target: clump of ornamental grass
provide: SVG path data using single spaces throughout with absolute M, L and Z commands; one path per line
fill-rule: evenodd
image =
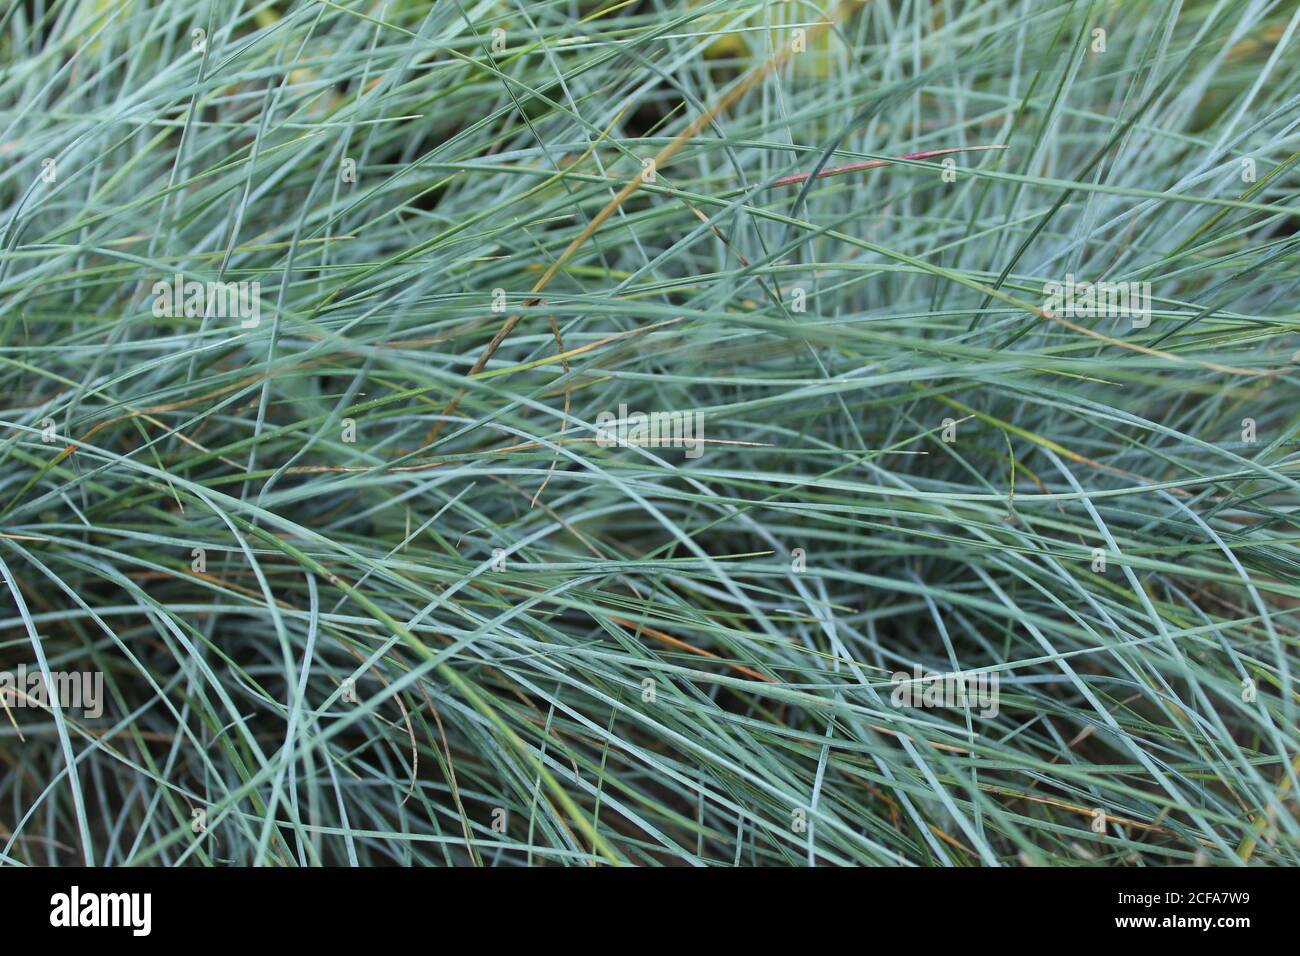
M 0 859 L 9 864 L 900 865 L 1296 865 L 1300 575 L 1297 36 L 1300 14 L 1285 4 L 1052 2 L 869 3 L 306 0 L 20 0 L 0 13 L 0 445 Z

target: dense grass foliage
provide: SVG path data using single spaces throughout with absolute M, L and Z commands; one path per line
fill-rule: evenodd
M 1269 0 L 828 2 L 508 0 L 5 0 L 0 32 L 0 670 L 103 679 L 98 708 L 15 686 L 0 696 L 0 859 L 10 864 L 901 865 L 1271 865 L 1300 863 L 1297 697 L 1300 592 L 1299 7 Z M 993 700 L 900 700 L 898 671 L 982 680 Z M 609 418 L 678 411 L 689 442 L 610 441 Z M 1065 283 L 1122 283 L 1071 311 Z

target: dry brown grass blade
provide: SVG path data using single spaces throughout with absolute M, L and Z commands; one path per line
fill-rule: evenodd
M 693 120 L 651 160 L 656 170 L 668 161 L 699 133 L 715 121 L 742 97 L 772 73 L 781 69 L 794 53 L 791 45 L 786 45 L 736 83 L 711 106 Z M 640 169 L 570 243 L 540 277 L 529 292 L 535 296 L 545 288 L 559 271 L 644 182 Z M 478 358 L 468 374 L 472 376 L 480 372 L 524 315 L 517 313 L 508 317 Z M 870 0 L 845 0 L 836 10 L 835 18 L 817 25 L 807 32 L 807 42 L 811 44 Z M 426 438 L 426 446 L 435 441 L 447 418 L 454 414 L 465 392 L 462 387 L 449 402 L 439 421 L 434 423 Z M 537 304 L 537 297 L 525 301 L 525 308 Z

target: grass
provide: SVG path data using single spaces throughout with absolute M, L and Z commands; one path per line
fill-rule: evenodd
M 1300 206 L 1296 6 L 1278 2 L 660 2 L 329 0 L 21 0 L 0 14 L 0 670 L 103 675 L 102 713 L 0 693 L 0 860 L 11 865 L 1294 865 L 1300 862 L 1297 695 L 1300 594 Z M 1150 322 L 1050 308 L 1044 287 L 1069 278 L 1150 285 Z M 703 446 L 610 446 L 596 422 L 620 409 L 701 414 Z M 898 671 L 996 677 L 998 706 L 898 707 Z M 258 283 L 258 319 L 207 299 L 188 313 L 159 307 L 158 285 L 179 276 L 197 283 Z

